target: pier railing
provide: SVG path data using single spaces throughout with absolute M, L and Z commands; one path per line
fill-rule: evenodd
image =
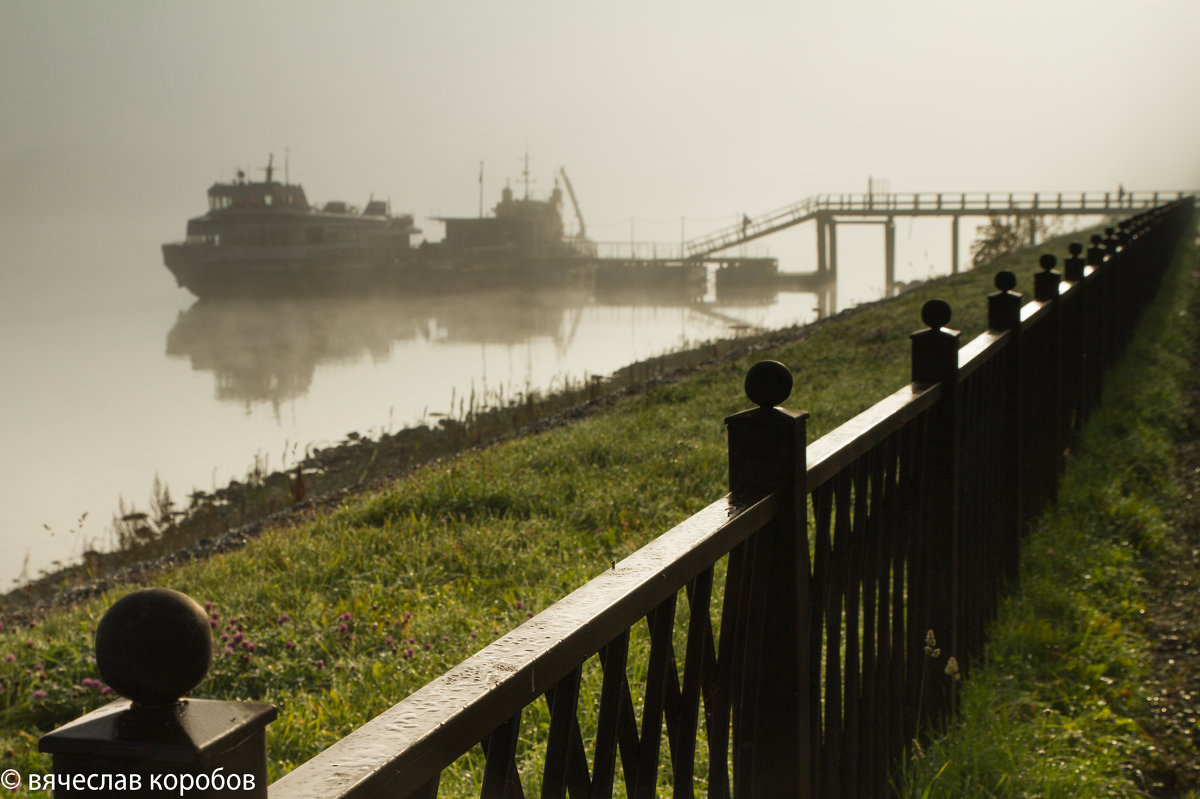
M 1130 214 L 1154 208 L 1164 203 L 1183 199 L 1188 194 L 1181 191 L 1119 191 L 1113 192 L 1076 192 L 874 193 L 818 194 L 783 208 L 751 217 L 745 216 L 741 222 L 686 241 L 683 246 L 685 257 L 695 259 L 765 236 L 820 216 L 928 216 L 1047 215 L 1085 215 Z
M 1002 590 L 1017 578 L 1018 546 L 1030 518 L 1053 499 L 1067 437 L 1098 401 L 1102 374 L 1115 361 L 1194 217 L 1190 198 L 1139 214 L 1085 248 L 1074 243 L 1060 273 L 1054 256 L 1043 255 L 1031 302 L 1014 292 L 1015 276 L 1001 272 L 988 302 L 989 330 L 961 348 L 946 303 L 931 300 L 921 312 L 925 328 L 912 335 L 912 382 L 806 447 L 806 412 L 782 409 L 793 379 L 782 364 L 762 361 L 746 375 L 746 392 L 756 408 L 728 417 L 730 492 L 269 786 L 271 799 L 358 797 L 436 797 L 444 771 L 476 746 L 482 751 L 481 797 L 522 797 L 534 782 L 546 797 L 673 796 L 746 797 L 855 797 L 888 795 L 888 771 L 922 732 L 952 711 L 955 680 L 977 663 Z M 69 737 L 87 718 L 43 738 L 42 749 L 55 752 L 55 770 L 79 767 L 80 743 Z M 520 741 L 523 715 L 547 718 L 544 742 Z

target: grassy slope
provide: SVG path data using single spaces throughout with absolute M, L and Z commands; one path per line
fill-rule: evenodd
M 1150 795 L 1148 773 L 1161 769 L 1164 754 L 1146 730 L 1151 686 L 1150 640 L 1143 619 L 1148 596 L 1147 577 L 1170 552 L 1175 494 L 1175 442 L 1186 433 L 1188 354 L 1200 323 L 1188 310 L 1194 291 L 1194 249 L 1180 259 L 1121 364 L 1107 380 L 1104 403 L 1075 442 L 1056 507 L 1043 515 L 1023 549 L 1021 585 L 1006 603 L 991 632 L 987 665 L 964 684 L 962 722 L 913 761 L 902 779 L 905 795 L 917 797 L 1129 797 Z
M 919 305 L 934 295 L 950 301 L 965 342 L 982 329 L 993 270 L 936 282 L 913 293 L 819 325 L 798 339 L 736 362 L 715 366 L 626 401 L 605 415 L 422 469 L 380 492 L 355 498 L 333 513 L 318 516 L 300 528 L 269 531 L 244 549 L 162 575 L 157 582 L 211 603 L 222 645 L 212 671 L 195 696 L 265 700 L 280 706 L 280 718 L 269 727 L 271 774 L 275 778 L 552 601 L 724 492 L 725 467 L 723 417 L 748 405 L 739 387 L 746 368 L 761 357 L 777 358 L 793 368 L 797 386 L 788 405 L 811 410 L 810 433 L 815 438 L 908 381 L 908 334 L 919 325 Z M 23 771 L 45 771 L 49 762 L 35 751 L 39 734 L 108 700 L 83 678 L 97 678 L 90 634 L 104 608 L 125 591 L 45 619 L 37 628 L 0 630 L 0 750 L 6 763 Z M 1037 253 L 1020 253 L 1013 268 L 1028 291 Z

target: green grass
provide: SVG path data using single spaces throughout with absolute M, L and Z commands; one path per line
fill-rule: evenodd
M 950 302 L 964 343 L 985 327 L 987 295 L 995 270 L 1007 265 L 1019 274 L 1019 288 L 1031 292 L 1038 251 L 1015 254 L 1009 263 L 935 282 L 911 293 L 819 324 L 796 338 L 732 362 L 715 365 L 626 400 L 604 415 L 430 465 L 376 492 L 359 496 L 296 527 L 269 530 L 243 549 L 163 574 L 154 581 L 211 604 L 219 653 L 209 676 L 193 696 L 266 701 L 279 706 L 279 717 L 268 729 L 270 778 L 277 778 L 486 644 L 725 492 L 725 416 L 749 405 L 740 388 L 746 368 L 760 358 L 775 358 L 791 366 L 797 382 L 788 406 L 810 410 L 809 435 L 815 438 L 908 382 L 910 332 L 920 327 L 919 306 L 934 295 Z M 38 736 L 104 703 L 92 653 L 92 632 L 103 610 L 132 587 L 125 587 L 75 608 L 50 615 L 33 628 L 0 630 L 0 748 L 6 768 L 44 773 L 50 762 L 35 751 Z M 1092 642 L 1118 641 L 1111 622 L 1122 618 L 1106 605 L 1081 624 Z M 443 779 L 451 794 L 475 782 L 470 763 Z M 541 702 L 529 715 L 526 750 L 546 720 Z M 1131 567 L 1114 556 L 1104 570 L 1094 569 L 1098 582 Z M 1044 704 L 1015 716 L 1041 718 Z M 1099 686 L 1116 671 L 1088 679 Z M 1047 634 L 1034 615 L 1027 622 Z
M 899 779 L 903 795 L 913 797 L 1145 797 L 1142 768 L 1156 765 L 1163 755 L 1142 726 L 1148 715 L 1149 646 L 1143 622 L 1147 597 L 1147 571 L 1169 553 L 1171 509 L 1175 501 L 1176 440 L 1185 433 L 1188 352 L 1199 322 L 1188 312 L 1193 293 L 1195 250 L 1186 247 L 1155 303 L 1146 312 L 1136 338 L 1119 366 L 1107 377 L 1103 405 L 1074 443 L 1056 506 L 1043 515 L 1023 548 L 1020 587 L 1007 600 L 990 636 L 985 667 L 976 670 L 963 687 L 961 722 L 925 748 Z

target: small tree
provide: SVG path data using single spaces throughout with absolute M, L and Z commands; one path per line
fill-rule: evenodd
M 1044 216 L 990 215 L 988 224 L 977 227 L 977 237 L 971 246 L 972 267 L 977 267 L 1024 246 L 1035 246 L 1037 242 L 1060 233 L 1063 225 L 1058 221 L 1048 222 Z

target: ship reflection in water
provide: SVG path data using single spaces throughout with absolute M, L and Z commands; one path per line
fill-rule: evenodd
M 247 406 L 269 405 L 278 414 L 281 404 L 307 396 L 319 367 L 367 363 L 378 366 L 388 363 L 417 380 L 416 370 L 445 358 L 445 368 L 461 368 L 450 360 L 449 351 L 498 347 L 510 353 L 523 346 L 522 357 L 554 359 L 557 374 L 603 373 L 645 357 L 701 342 L 734 337 L 773 327 L 809 322 L 829 312 L 832 290 L 797 293 L 795 285 L 773 281 L 711 289 L 707 280 L 670 286 L 596 286 L 594 290 L 564 287 L 548 289 L 511 288 L 450 294 L 226 299 L 201 299 L 181 314 L 167 336 L 166 353 L 171 357 L 189 359 L 193 370 L 214 373 L 216 399 Z M 512 376 L 517 389 L 541 386 L 527 373 Z M 479 354 L 469 356 L 466 368 L 479 367 Z M 404 409 L 406 417 L 422 409 Z
M 582 212 L 565 169 L 560 169 L 549 198 L 531 198 L 528 156 L 522 174 L 525 190 L 521 198 L 507 185 L 490 214 L 476 217 L 442 217 L 445 239 L 413 245 L 419 232 L 410 214 L 393 214 L 388 203 L 372 199 L 361 213 L 342 202 L 311 207 L 300 184 L 276 181 L 272 156 L 259 182 L 244 175 L 209 187 L 207 213 L 188 220 L 185 240 L 163 244 L 164 263 L 180 285 L 202 299 L 180 317 L 168 336 L 167 355 L 190 358 L 194 370 L 214 372 L 218 400 L 253 406 L 270 403 L 278 417 L 280 404 L 319 393 L 327 382 L 315 379 L 320 366 L 368 362 L 378 367 L 368 380 L 361 371 L 343 370 L 324 397 L 330 413 L 342 412 L 349 391 L 395 397 L 401 419 L 422 416 L 441 390 L 471 391 L 481 383 L 508 396 L 485 393 L 485 405 L 531 391 L 544 392 L 567 380 L 606 374 L 637 361 L 712 340 L 811 321 L 834 306 L 831 288 L 785 282 L 773 258 L 730 257 L 703 263 L 641 255 L 632 243 L 628 252 L 602 253 L 587 236 Z M 569 233 L 561 211 L 568 196 L 577 222 Z M 811 300 L 796 292 L 817 293 L 816 310 Z

